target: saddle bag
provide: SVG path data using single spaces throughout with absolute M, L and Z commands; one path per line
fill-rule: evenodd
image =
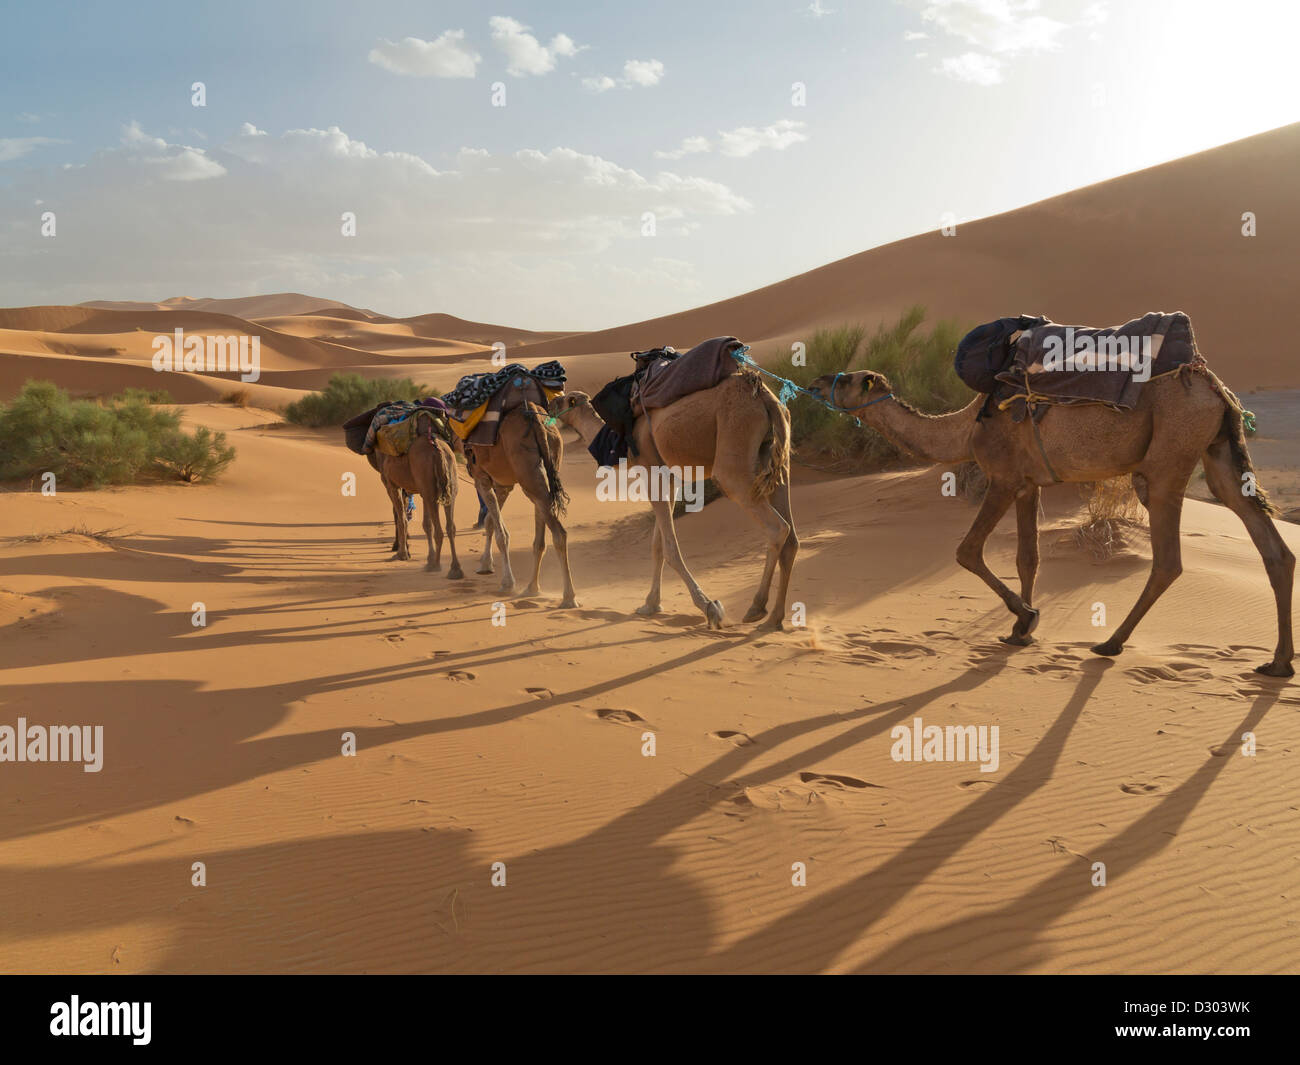
M 1014 338 L 1022 331 L 1047 324 L 1049 320 L 1043 317 L 1022 315 L 1004 318 L 975 327 L 959 342 L 954 361 L 954 367 L 958 377 L 974 391 L 984 394 L 992 394 L 998 387 L 997 375 L 1005 370 L 1015 356 Z

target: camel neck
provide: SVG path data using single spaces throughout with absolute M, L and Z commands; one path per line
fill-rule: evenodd
M 858 418 L 907 451 L 931 463 L 956 463 L 972 459 L 971 434 L 982 397 L 978 397 L 961 410 L 940 415 L 925 415 L 892 399 L 870 405 L 853 412 Z

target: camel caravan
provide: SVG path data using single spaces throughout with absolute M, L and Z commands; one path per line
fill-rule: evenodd
M 563 523 L 567 494 L 559 479 L 564 443 L 557 424 L 575 431 L 601 469 L 642 473 L 665 488 L 649 496 L 653 515 L 651 585 L 638 615 L 660 613 L 663 562 L 675 570 L 711 630 L 725 625 L 723 605 L 704 591 L 684 560 L 673 523 L 682 470 L 697 470 L 755 521 L 767 544 L 764 570 L 745 620 L 765 631 L 781 631 L 799 541 L 793 523 L 790 488 L 790 418 L 782 400 L 798 395 L 852 416 L 926 463 L 977 463 L 988 482 L 982 505 L 956 553 L 957 563 L 979 576 L 1002 600 L 1015 619 L 1005 644 L 1031 644 L 1040 613 L 1032 604 L 1038 565 L 1039 498 L 1042 487 L 1063 483 L 1089 483 L 1127 475 L 1149 516 L 1152 568 L 1137 602 L 1109 639 L 1091 649 L 1100 656 L 1118 656 L 1142 618 L 1181 572 L 1180 519 L 1185 489 L 1199 461 L 1214 496 L 1241 519 L 1263 560 L 1276 603 L 1278 640 L 1272 659 L 1255 671 L 1273 677 L 1294 676 L 1291 607 L 1294 559 L 1273 523 L 1274 509 L 1257 480 L 1245 439 L 1252 417 L 1205 363 L 1186 315 L 1153 313 L 1110 330 L 1068 326 L 1029 316 L 999 319 L 970 331 L 957 347 L 954 369 L 977 396 L 960 411 L 924 415 L 898 396 L 884 375 L 867 369 L 824 375 L 804 389 L 757 366 L 736 337 L 715 337 L 682 354 L 667 346 L 633 353 L 634 372 L 613 380 L 593 396 L 565 389 L 564 368 L 557 362 L 470 375 L 439 400 L 382 405 L 347 422 L 348 446 L 369 457 L 394 505 L 396 559 L 410 559 L 405 528 L 414 494 L 424 499 L 429 569 L 438 570 L 443 536 L 437 508 L 445 512 L 453 579 L 462 576 L 455 549 L 456 456 L 465 464 L 479 496 L 487 540 L 478 573 L 493 573 L 493 539 L 501 555 L 503 596 L 515 591 L 502 505 L 517 485 L 535 506 L 533 576 L 522 595 L 537 595 L 547 530 L 563 565 L 565 607 L 577 605 Z M 984 561 L 984 544 L 1013 503 L 1017 518 L 1019 595 L 998 579 Z M 781 400 L 763 383 L 763 373 L 781 382 Z

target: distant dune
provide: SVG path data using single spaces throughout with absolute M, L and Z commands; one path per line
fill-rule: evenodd
M 1295 359 L 1288 321 L 1300 276 L 1299 124 L 1295 124 L 958 227 L 955 237 L 929 232 L 867 251 L 749 293 L 674 315 L 526 347 L 524 355 L 541 357 L 635 350 L 657 344 L 691 345 L 710 336 L 733 334 L 751 343 L 804 340 L 819 326 L 859 321 L 873 327 L 918 302 L 933 314 L 973 324 L 1020 313 L 1042 314 L 1062 323 L 1115 325 L 1154 309 L 1190 313 L 1202 351 L 1236 388 L 1300 385 L 1300 360 Z M 1242 236 L 1242 214 L 1255 212 L 1257 236 Z
M 241 298 L 203 298 L 175 297 L 159 302 L 113 301 L 89 301 L 80 306 L 111 310 L 132 311 L 169 310 L 209 311 L 243 318 L 253 318 L 275 315 L 306 314 L 328 311 L 371 316 L 372 312 L 357 309 L 337 301 L 295 293 L 277 293 Z

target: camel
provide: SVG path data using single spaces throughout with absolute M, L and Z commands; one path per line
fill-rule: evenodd
M 744 622 L 765 621 L 760 630 L 781 631 L 792 568 L 799 544 L 791 514 L 789 480 L 789 414 L 752 371 L 741 371 L 709 389 L 684 396 L 668 406 L 637 417 L 633 432 L 637 455 L 627 457 L 629 469 L 639 466 L 652 475 L 665 467 L 700 467 L 765 533 L 769 546 L 761 583 Z M 652 582 L 644 604 L 636 612 L 649 617 L 661 610 L 661 578 L 665 557 L 683 581 L 695 605 L 704 613 L 709 629 L 721 629 L 725 616 L 721 602 L 708 598 L 684 562 L 673 524 L 673 492 L 651 504 L 656 522 L 652 542 Z M 605 425 L 583 392 L 570 392 L 551 401 L 551 414 L 576 432 L 588 444 Z M 770 615 L 767 607 L 773 575 L 779 561 L 781 574 L 776 600 Z
M 1241 407 L 1229 390 L 1202 364 L 1146 382 L 1134 409 L 1120 411 L 1101 404 L 1058 405 L 1049 410 L 1038 425 L 1041 447 L 1028 417 L 1016 423 L 1008 410 L 976 419 L 986 397 L 982 395 L 957 412 L 927 417 L 896 397 L 885 375 L 870 371 L 821 376 L 808 389 L 833 406 L 849 412 L 907 450 L 931 463 L 955 463 L 975 459 L 989 482 L 981 508 L 957 552 L 958 563 L 978 576 L 1000 597 L 1017 619 L 1005 643 L 1027 645 L 1040 613 L 1030 605 L 1038 563 L 1038 505 L 1041 486 L 1058 482 L 1085 483 L 1130 474 L 1136 494 L 1149 513 L 1153 561 L 1150 574 L 1137 602 L 1110 639 L 1091 648 L 1098 656 L 1119 656 L 1137 624 L 1181 572 L 1180 519 L 1185 489 L 1199 460 L 1213 494 L 1241 519 L 1263 560 L 1276 602 L 1278 641 L 1272 660 L 1256 668 L 1257 673 L 1277 677 L 1294 676 L 1291 607 L 1294 559 L 1270 518 L 1275 512 L 1257 481 L 1245 440 Z M 997 579 L 983 561 L 983 544 L 1013 502 L 1017 512 L 1019 596 Z
M 488 510 L 485 526 L 485 547 L 477 573 L 493 574 L 492 543 L 495 534 L 504 568 L 499 594 L 512 595 L 516 586 L 509 555 L 509 536 L 501 517 L 501 507 L 516 484 L 521 487 L 535 508 L 534 560 L 532 579 L 522 594 L 526 597 L 539 594 L 540 575 L 548 527 L 556 551 L 562 563 L 564 586 L 561 608 L 578 607 L 567 548 L 567 533 L 561 521 L 568 499 L 557 472 L 563 456 L 563 441 L 558 431 L 547 422 L 545 410 L 531 401 L 502 414 L 495 445 L 466 444 L 470 471 Z
M 423 527 L 429 547 L 426 569 L 435 572 L 441 569 L 443 529 L 437 508 L 441 505 L 444 509 L 451 557 L 448 579 L 461 579 L 464 574 L 456 553 L 454 507 L 458 487 L 455 458 L 450 445 L 426 428 L 430 423 L 430 414 L 417 411 L 417 426 L 425 431 L 417 431 L 407 454 L 392 457 L 375 450 L 368 454 L 369 462 L 379 473 L 392 505 L 396 531 L 394 547 L 396 560 L 407 561 L 411 560 L 405 502 L 406 494 L 419 494 L 423 500 Z

